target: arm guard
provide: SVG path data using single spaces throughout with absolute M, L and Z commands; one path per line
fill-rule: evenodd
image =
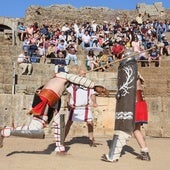
M 59 72 L 61 73 L 57 74 L 57 78 L 58 77 L 64 78 L 72 83 L 76 84 L 81 85 L 87 88 L 94 88 L 94 82 L 89 79 L 88 78 L 73 74 L 68 74 L 63 72 Z

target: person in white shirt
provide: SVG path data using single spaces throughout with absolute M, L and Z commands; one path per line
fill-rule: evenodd
M 23 51 L 18 57 L 17 62 L 19 65 L 19 66 L 22 70 L 22 75 L 27 75 L 25 74 L 31 75 L 32 73 L 33 68 L 32 63 L 31 63 L 28 55 L 26 54 L 28 53 Z
M 98 106 L 96 100 L 96 92 L 92 89 L 81 86 L 75 84 L 71 84 L 67 89 L 68 93 L 69 93 L 68 98 L 68 105 L 69 113 L 68 120 L 66 124 L 65 133 L 65 138 L 66 138 L 68 134 L 73 121 L 80 122 L 87 122 L 89 141 L 89 145 L 92 147 L 96 147 L 96 145 L 94 141 L 93 130 L 93 119 L 91 107 L 96 107 Z M 86 74 L 86 72 L 82 70 L 80 70 L 80 75 L 84 77 Z
M 86 47 L 91 47 L 92 45 L 90 44 L 92 44 L 91 40 L 91 36 L 89 35 L 87 29 L 84 34 L 82 36 L 82 49 L 84 49 Z

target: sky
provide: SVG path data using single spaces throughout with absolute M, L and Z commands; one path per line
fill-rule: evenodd
M 126 10 L 124 9 L 130 10 L 134 10 L 136 9 L 136 5 L 139 3 L 153 4 L 155 2 L 161 2 L 163 3 L 163 7 L 170 9 L 170 0 L 144 0 L 146 1 L 142 0 L 1 0 L 0 5 L 0 16 L 3 17 L 22 18 L 26 17 L 25 16 L 25 13 L 27 8 L 32 5 L 36 5 L 44 7 L 48 7 L 52 5 L 70 5 L 76 8 L 87 7 L 87 6 L 94 7 L 106 7 L 112 9 L 117 9 Z

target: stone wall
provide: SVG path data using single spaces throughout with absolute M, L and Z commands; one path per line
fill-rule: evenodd
M 0 126 L 11 125 L 14 120 L 15 126 L 23 125 L 25 123 L 29 123 L 31 117 L 27 114 L 31 107 L 33 95 L 18 94 L 13 95 L 5 94 L 1 94 L 0 97 L 1 104 L 0 111 Z M 149 121 L 148 125 L 144 125 L 145 134 L 149 136 L 160 137 L 170 137 L 170 106 L 169 108 L 170 98 L 168 97 L 162 97 L 157 96 L 153 97 L 145 97 L 148 105 L 149 117 Z M 97 97 L 97 102 L 100 106 L 96 108 L 92 108 L 93 112 L 94 119 L 95 135 L 112 135 L 114 131 L 114 121 L 115 105 L 116 101 L 114 96 L 112 97 Z M 71 129 L 70 133 L 73 135 L 87 135 L 87 129 L 85 123 L 74 123 Z M 67 120 L 68 112 L 64 108 L 64 101 L 61 107 L 60 113 L 65 114 L 65 120 Z M 63 102 L 65 97 L 66 96 L 62 96 L 62 100 Z M 47 133 L 51 127 L 48 127 Z
M 28 113 L 31 107 L 33 96 L 34 95 L 17 94 L 13 95 L 5 94 L 1 94 L 0 97 L 1 104 L 0 111 L 0 127 L 7 125 L 11 125 L 14 120 L 15 127 L 16 126 L 20 126 L 24 124 L 25 123 L 29 123 L 30 117 L 30 116 L 26 114 Z M 93 112 L 94 120 L 94 124 L 96 133 L 101 134 L 113 134 L 114 122 L 114 121 L 115 99 L 112 97 L 108 98 L 104 97 L 97 97 L 97 101 L 100 107 L 96 108 L 92 108 Z M 82 134 L 86 134 L 87 132 L 86 124 L 84 123 L 75 123 L 72 129 L 71 133 Z M 68 117 L 67 111 L 64 107 L 64 102 L 62 102 L 62 104 L 60 112 L 65 114 L 65 120 L 67 120 L 67 115 Z M 61 101 L 64 101 L 65 96 L 63 96 Z

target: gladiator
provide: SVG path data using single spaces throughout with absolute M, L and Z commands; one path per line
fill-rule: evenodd
M 129 57 L 121 61 L 118 68 L 118 88 L 116 96 L 116 102 L 115 121 L 115 125 L 113 139 L 110 146 L 109 152 L 108 154 L 104 154 L 101 159 L 108 162 L 117 162 L 120 158 L 123 147 L 125 146 L 127 141 L 132 135 L 135 126 L 134 119 L 135 108 L 136 98 L 136 90 L 137 70 L 137 61 L 134 55 L 133 57 Z

